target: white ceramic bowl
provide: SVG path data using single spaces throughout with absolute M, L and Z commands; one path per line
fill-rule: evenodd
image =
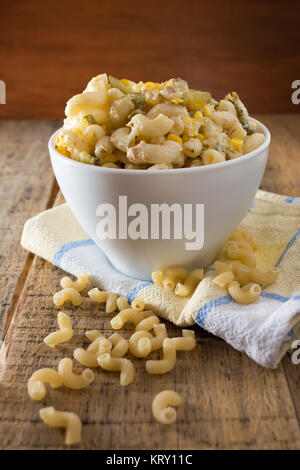
M 130 276 L 144 280 L 150 280 L 152 271 L 172 265 L 182 265 L 190 269 L 196 267 L 204 267 L 213 262 L 221 246 L 246 214 L 260 184 L 266 164 L 270 145 L 270 133 L 265 126 L 258 122 L 266 137 L 264 142 L 260 147 L 246 155 L 232 160 L 217 164 L 191 168 L 164 170 L 129 170 L 105 168 L 84 164 L 65 157 L 55 150 L 55 140 L 59 130 L 53 134 L 49 141 L 49 151 L 54 172 L 62 192 L 74 215 L 87 233 L 103 251 L 118 270 Z M 151 212 L 151 204 L 204 204 L 204 244 L 202 250 L 190 251 L 185 250 L 186 239 L 155 240 L 151 239 L 113 239 L 99 240 L 96 231 L 96 227 L 100 219 L 95 213 L 99 204 L 108 203 L 118 208 L 119 195 L 127 196 L 129 205 L 142 202 Z

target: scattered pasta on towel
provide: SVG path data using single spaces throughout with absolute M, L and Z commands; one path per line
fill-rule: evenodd
M 236 229 L 232 234 L 224 245 L 224 255 L 227 259 L 223 261 L 215 261 L 214 266 L 216 273 L 213 283 L 217 286 L 225 289 L 237 303 L 248 304 L 255 302 L 260 296 L 261 292 L 261 288 L 275 282 L 279 275 L 279 268 L 273 267 L 266 272 L 262 271 L 256 267 L 256 259 L 255 252 L 259 246 L 250 232 L 240 229 Z M 154 284 L 168 291 L 173 291 L 175 295 L 182 297 L 191 297 L 204 277 L 204 272 L 201 268 L 188 272 L 184 267 L 178 266 L 172 266 L 164 269 L 153 272 L 152 277 Z
M 279 273 L 279 269 L 275 266 L 265 273 L 256 267 L 256 261 L 255 252 L 258 246 L 251 233 L 244 230 L 236 229 L 225 244 L 225 254 L 227 257 L 227 261 L 215 261 L 214 266 L 217 274 L 213 280 L 214 284 L 222 288 L 226 289 L 230 296 L 237 302 L 241 304 L 250 304 L 259 299 L 263 287 L 272 284 L 278 279 Z

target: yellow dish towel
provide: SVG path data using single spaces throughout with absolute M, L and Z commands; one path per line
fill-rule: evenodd
M 131 302 L 137 295 L 146 302 L 148 308 L 181 327 L 197 324 L 212 333 L 224 339 L 239 351 L 244 352 L 258 363 L 269 368 L 275 368 L 300 333 L 300 198 L 293 198 L 269 193 L 259 190 L 245 218 L 239 226 L 250 231 L 259 244 L 257 255 L 257 266 L 265 271 L 275 265 L 281 269 L 277 282 L 265 288 L 259 300 L 250 305 L 241 305 L 234 302 L 224 289 L 215 286 L 211 281 L 215 274 L 213 267 L 207 269 L 204 278 L 190 298 L 180 298 L 150 282 L 142 282 L 119 273 L 110 263 L 101 251 L 83 230 L 72 214 L 67 204 L 48 210 L 28 220 L 24 227 L 21 243 L 24 248 L 40 256 L 75 276 L 81 270 L 87 271 L 96 285 L 105 290 L 110 290 L 121 295 L 126 295 Z

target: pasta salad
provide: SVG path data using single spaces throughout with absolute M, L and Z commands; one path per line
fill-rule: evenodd
M 167 169 L 192 167 L 218 163 L 240 157 L 259 147 L 265 139 L 255 120 L 250 117 L 246 108 L 236 92 L 232 92 L 219 101 L 214 100 L 209 92 L 190 89 L 186 80 L 174 78 L 161 83 L 145 82 L 135 82 L 101 74 L 91 79 L 83 93 L 73 96 L 67 103 L 65 111 L 66 117 L 63 128 L 57 137 L 56 150 L 66 157 L 86 164 L 119 169 Z

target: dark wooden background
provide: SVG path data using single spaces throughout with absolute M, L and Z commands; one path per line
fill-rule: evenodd
M 0 0 L 0 78 L 7 83 L 7 105 L 0 105 L 0 118 L 51 118 L 62 117 L 65 101 L 72 95 L 81 91 L 91 77 L 105 71 L 116 76 L 142 80 L 163 80 L 175 76 L 180 76 L 188 80 L 192 87 L 211 90 L 218 99 L 233 88 L 238 91 L 252 112 L 300 112 L 300 107 L 291 103 L 291 82 L 300 78 L 300 2 L 276 0 L 211 0 L 207 1 L 195 0 L 106 1 L 94 0 Z

